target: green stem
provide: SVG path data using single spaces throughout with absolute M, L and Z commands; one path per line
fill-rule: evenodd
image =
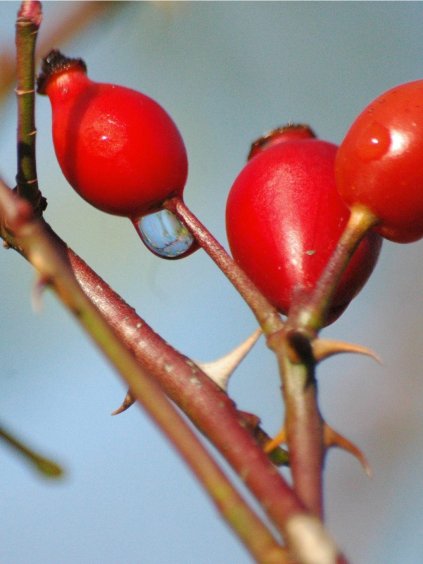
M 36 131 L 34 115 L 35 101 L 35 48 L 37 35 L 42 16 L 40 1 L 27 0 L 21 3 L 16 24 L 17 81 L 16 91 L 18 111 L 17 144 L 17 190 L 19 195 L 30 202 L 36 214 L 40 216 L 45 207 L 45 202 L 38 188 L 35 154 L 36 146 Z
M 48 478 L 57 478 L 63 476 L 63 470 L 58 464 L 44 457 L 19 440 L 2 426 L 0 426 L 0 438 L 21 455 L 29 462 L 44 476 Z
M 195 238 L 198 243 L 206 252 L 235 287 L 246 302 L 254 314 L 265 335 L 271 334 L 283 328 L 283 323 L 278 312 L 262 294 L 251 280 L 207 229 L 189 209 L 180 197 L 175 197 L 165 202 L 164 207 L 175 214 L 186 226 Z
M 159 385 L 137 361 L 133 355 L 119 339 L 96 308 L 83 292 L 73 274 L 65 249 L 57 244 L 42 220 L 31 219 L 29 211 L 22 200 L 15 199 L 4 185 L 0 183 L 0 203 L 8 229 L 15 233 L 15 241 L 21 251 L 38 271 L 42 280 L 54 290 L 58 297 L 80 323 L 116 369 L 130 389 L 133 395 L 172 443 L 202 484 L 224 518 L 237 534 L 256 560 L 262 562 L 283 562 L 284 552 L 267 527 L 238 493 L 198 439 L 163 393 Z

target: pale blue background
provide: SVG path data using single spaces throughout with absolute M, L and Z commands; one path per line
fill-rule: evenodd
M 154 97 L 167 108 L 181 129 L 191 159 L 186 201 L 225 245 L 224 213 L 227 191 L 244 162 L 250 141 L 263 132 L 289 120 L 309 122 L 322 138 L 339 143 L 355 115 L 376 95 L 395 84 L 423 77 L 422 3 L 197 3 L 131 3 L 111 20 L 90 28 L 60 47 L 69 55 L 85 57 L 92 79 L 129 85 Z M 125 391 L 117 377 L 54 298 L 47 293 L 42 314 L 32 313 L 30 297 L 34 276 L 30 267 L 13 251 L 0 252 L 1 275 L 0 328 L 1 374 L 0 419 L 44 452 L 58 458 L 67 468 L 67 478 L 58 484 L 38 479 L 21 461 L 0 445 L 0 562 L 9 564 L 162 563 L 248 563 L 249 558 L 166 442 L 136 407 L 116 419 L 108 414 L 119 405 Z M 326 334 L 372 346 L 384 358 L 383 368 L 365 358 L 346 357 L 329 360 L 319 371 L 322 410 L 330 423 L 362 446 L 374 469 L 374 478 L 368 481 L 355 460 L 341 452 L 330 453 L 327 468 L 327 515 L 329 528 L 353 562 L 364 564 L 418 563 L 423 560 L 422 510 L 423 506 L 423 422 L 422 243 L 405 246 L 386 244 L 376 273 L 346 313 Z M 98 271 L 163 336 L 194 359 L 209 360 L 228 350 L 255 328 L 253 317 L 229 284 L 201 252 L 179 263 L 162 262 L 146 252 L 128 221 L 102 214 L 84 203 L 68 187 L 55 162 L 50 137 L 50 110 L 47 98 L 37 98 L 39 181 L 49 203 L 46 217 L 62 237 Z M 275 361 L 262 342 L 234 376 L 230 389 L 240 408 L 260 414 L 268 431 L 277 431 L 282 415 Z M 12 94 L 1 109 L 0 172 L 12 184 L 15 172 L 15 102 Z M 14 17 L 19 3 L 0 3 L 1 47 L 13 48 Z M 69 3 L 46 3 L 43 33 L 67 12 Z

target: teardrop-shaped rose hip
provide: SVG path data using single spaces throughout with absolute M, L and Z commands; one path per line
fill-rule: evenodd
M 121 86 L 91 81 L 87 75 L 85 63 L 80 59 L 70 59 L 53 49 L 43 61 L 42 72 L 38 80 L 38 92 L 49 96 L 52 108 L 53 139 L 56 155 L 61 168 L 70 185 L 88 202 L 102 211 L 130 218 L 139 232 L 139 221 L 142 216 L 160 210 L 164 201 L 174 196 L 182 196 L 188 169 L 186 150 L 181 136 L 175 124 L 165 110 L 151 98 L 137 91 Z
M 226 224 L 229 244 L 234 258 L 252 279 L 263 293 L 282 313 L 287 314 L 294 301 L 313 289 L 335 248 L 349 217 L 349 211 L 337 193 L 334 174 L 334 164 L 337 147 L 330 143 L 311 138 L 291 138 L 284 136 L 279 143 L 270 144 L 249 161 L 234 182 L 227 201 Z M 333 322 L 343 311 L 366 282 L 376 263 L 381 245 L 381 237 L 371 231 L 361 242 L 339 284 L 326 320 L 326 324 Z

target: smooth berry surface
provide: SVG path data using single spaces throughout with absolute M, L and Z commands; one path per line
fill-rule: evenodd
M 377 98 L 357 117 L 340 146 L 336 162 L 336 177 L 340 195 L 349 206 L 360 205 L 369 209 L 379 219 L 379 224 L 376 228 L 382 236 L 397 242 L 406 243 L 420 239 L 423 235 L 423 79 L 394 87 Z
M 56 154 L 63 173 L 73 188 L 89 203 L 106 212 L 136 219 L 145 214 L 157 210 L 167 198 L 182 194 L 187 176 L 188 167 L 186 151 L 182 138 L 175 124 L 165 110 L 151 98 L 137 91 L 121 86 L 94 82 L 87 77 L 85 69 L 76 65 L 60 70 L 56 70 L 45 81 L 43 87 L 51 102 L 53 117 L 53 139 Z
M 287 314 L 292 304 L 312 290 L 332 254 L 349 217 L 350 212 L 337 193 L 334 174 L 334 164 L 337 147 L 333 144 L 315 139 L 290 139 L 270 146 L 254 156 L 246 165 L 234 182 L 227 201 L 226 222 L 228 240 L 234 258 L 249 275 L 263 293 L 282 313 Z M 342 312 L 366 282 L 376 263 L 380 251 L 381 239 L 376 233 L 370 233 L 360 244 L 342 278 L 327 319 L 327 324 L 333 322 Z

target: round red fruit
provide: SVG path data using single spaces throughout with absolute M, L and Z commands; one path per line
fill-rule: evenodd
M 411 242 L 423 238 L 423 79 L 394 87 L 377 98 L 359 115 L 349 130 L 339 149 L 336 161 L 336 179 L 340 195 L 349 206 L 360 206 L 366 208 L 375 216 L 378 223 L 375 228 L 380 234 L 388 239 L 402 243 Z
M 157 102 L 140 92 L 121 86 L 94 82 L 87 77 L 85 63 L 80 59 L 68 59 L 55 49 L 43 61 L 42 72 L 38 80 L 38 92 L 48 95 L 52 106 L 53 122 L 53 138 L 56 155 L 63 173 L 73 188 L 87 201 L 104 212 L 136 219 L 145 214 L 159 209 L 164 201 L 173 196 L 181 196 L 186 181 L 188 168 L 186 150 L 178 129 L 168 114 Z
M 249 161 L 234 182 L 227 201 L 226 220 L 228 240 L 233 256 L 262 292 L 282 313 L 287 314 L 295 301 L 302 298 L 313 289 L 334 250 L 349 217 L 350 212 L 337 193 L 334 174 L 334 164 L 337 147 L 333 144 L 312 138 L 294 139 L 283 137 L 281 142 L 266 147 Z M 333 322 L 344 310 L 366 282 L 376 263 L 380 251 L 381 239 L 376 233 L 372 232 L 365 237 L 356 251 L 340 282 L 326 320 L 326 324 Z

